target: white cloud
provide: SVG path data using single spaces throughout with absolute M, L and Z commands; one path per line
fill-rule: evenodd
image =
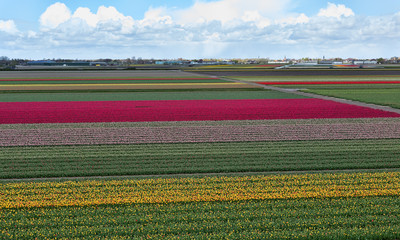
M 392 50 L 399 46 L 400 30 L 400 13 L 388 16 L 374 17 L 356 16 L 352 10 L 343 5 L 329 4 L 317 14 L 308 16 L 300 12 L 290 12 L 289 0 L 276 1 L 268 0 L 221 0 L 209 2 L 198 0 L 190 7 L 185 9 L 172 9 L 164 7 L 149 8 L 142 19 L 134 19 L 121 13 L 113 6 L 100 6 L 95 13 L 88 8 L 81 7 L 71 11 L 65 4 L 56 3 L 48 7 L 40 18 L 41 30 L 36 32 L 31 31 L 20 33 L 13 21 L 0 21 L 0 40 L 13 48 L 14 52 L 32 49 L 39 53 L 51 54 L 40 57 L 63 57 L 62 53 L 74 58 L 121 57 L 141 56 L 146 57 L 242 57 L 261 56 L 267 57 L 282 56 L 294 57 L 326 55 L 342 56 L 347 52 L 353 52 L 361 56 L 369 51 L 374 54 L 385 53 L 391 54 Z M 352 58 L 358 56 L 349 54 Z
M 288 25 L 304 24 L 309 22 L 310 20 L 310 18 L 303 13 L 297 16 L 290 16 L 286 18 L 279 19 L 275 21 L 277 24 Z
M 8 20 L 6 21 L 0 20 L 0 31 L 10 34 L 15 34 L 19 33 L 19 32 L 13 20 Z
M 97 16 L 97 15 L 92 13 L 89 8 L 87 8 L 79 7 L 74 13 L 72 16 L 72 18 L 77 18 L 82 20 L 86 22 L 89 26 L 94 27 L 96 27 L 99 20 Z
M 60 24 L 65 22 L 71 18 L 71 12 L 65 4 L 58 2 L 48 7 L 45 12 L 41 15 L 39 21 L 43 30 L 55 28 L 60 25 Z
M 253 22 L 257 27 L 262 28 L 269 26 L 271 23 L 271 21 L 269 19 L 262 17 L 258 11 L 246 11 L 242 17 L 241 19 L 245 22 Z
M 48 31 L 60 27 L 66 28 L 72 30 L 67 25 L 74 25 L 74 27 L 80 28 L 84 27 L 85 24 L 93 28 L 98 28 L 109 31 L 112 30 L 117 30 L 123 33 L 127 33 L 131 32 L 133 28 L 134 22 L 133 18 L 129 16 L 124 16 L 122 13 L 118 12 L 116 8 L 111 6 L 110 7 L 100 6 L 96 14 L 91 12 L 89 8 L 78 7 L 72 15 L 71 11 L 65 4 L 57 2 L 47 8 L 45 12 L 41 15 L 39 21 L 41 25 L 41 30 Z M 76 30 L 79 32 L 79 29 Z
M 111 6 L 112 7 L 99 6 L 98 10 L 96 15 L 98 19 L 98 23 L 106 25 L 110 23 L 116 25 L 120 28 L 122 33 L 128 33 L 132 30 L 134 25 L 134 21 L 132 17 L 128 16 L 124 16 L 122 13 L 118 12 L 116 8 Z
M 331 17 L 338 18 L 338 19 L 343 16 L 346 17 L 353 16 L 355 15 L 352 9 L 348 8 L 344 5 L 343 4 L 339 4 L 337 5 L 329 2 L 327 8 L 323 9 L 320 9 L 318 16 L 323 17 Z
M 272 0 L 265 0 L 261 1 L 257 0 L 222 0 L 210 2 L 206 2 L 199 0 L 197 0 L 191 8 L 175 11 L 174 14 L 178 23 L 183 24 L 188 24 L 209 21 L 219 21 L 224 23 L 238 19 L 248 18 L 249 13 L 261 19 L 260 17 L 265 18 L 276 17 L 283 13 L 290 2 L 290 0 L 282 0 L 278 1 Z
M 137 22 L 142 27 L 153 27 L 163 25 L 169 25 L 173 24 L 173 22 L 172 17 L 167 14 L 165 8 L 150 8 L 145 14 L 143 19 Z

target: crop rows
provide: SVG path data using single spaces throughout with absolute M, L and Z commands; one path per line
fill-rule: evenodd
M 290 239 L 298 238 L 307 239 L 397 239 L 400 234 L 400 198 L 396 196 L 382 196 L 380 197 L 310 199 L 247 201 L 219 202 L 198 202 L 159 204 L 103 205 L 82 207 L 34 208 L 6 209 L 0 210 L 0 238 L 5 239 L 59 238 L 61 236 L 67 239 L 84 238 L 119 239 L 129 239 L 133 237 L 145 239 L 191 239 L 195 238 L 208 239 Z
M 323 84 L 328 84 L 326 85 L 333 84 L 400 84 L 400 81 L 395 81 L 382 80 L 378 81 L 301 81 L 303 82 L 297 81 L 281 81 L 283 82 L 278 81 L 258 82 L 255 83 L 266 85 L 301 85 L 318 84 L 316 85 Z
M 229 177 L 179 178 L 65 181 L 5 183 L 1 185 L 0 206 L 0 237 L 7 238 L 29 239 L 33 237 L 47 238 L 84 238 L 91 237 L 124 239 L 132 237 L 155 238 L 177 238 L 190 239 L 194 237 L 217 239 L 224 238 L 236 239 L 247 238 L 280 239 L 297 237 L 333 239 L 337 238 L 358 239 L 363 236 L 394 239 L 399 236 L 400 218 L 400 174 L 396 172 L 376 173 L 314 174 Z
M 263 76 L 262 75 L 258 76 L 228 76 L 232 79 L 254 82 L 294 82 L 298 83 L 317 82 L 331 82 L 340 81 L 344 82 L 363 81 L 377 81 L 377 82 L 381 81 L 385 82 L 386 81 L 399 81 L 399 75 L 362 75 L 364 76 L 357 75 L 351 76 L 353 75 L 306 75 L 302 76 L 298 75 L 290 76 L 279 76 L 267 75 Z
M 0 94 L 0 102 L 43 102 L 66 101 L 123 101 L 146 100 L 202 100 L 233 99 L 278 99 L 301 98 L 305 98 L 300 96 L 296 95 L 272 91 L 255 89 L 251 90 L 235 89 L 237 90 L 221 91 L 214 91 L 216 90 L 209 91 L 203 90 L 181 91 L 164 91 L 142 92 L 92 92 L 78 93 L 74 92 L 40 93 L 14 93 Z
M 326 89 L 317 89 L 307 90 L 307 92 L 336 97 L 359 101 L 376 104 L 390 106 L 396 108 L 400 108 L 400 84 L 399 87 L 395 89 L 332 89 L 328 90 Z
M 5 72 L 0 77 L 0 206 L 0 239 L 84 239 L 88 238 L 111 239 L 151 238 L 156 239 L 295 239 L 396 239 L 400 238 L 400 114 L 318 99 L 305 98 L 294 94 L 263 90 L 253 85 L 226 81 L 213 77 L 208 78 L 182 72 L 160 72 L 123 71 L 101 72 Z M 248 78 L 252 81 L 284 83 L 286 87 L 299 88 L 299 83 L 311 81 L 311 88 L 334 85 L 338 87 L 376 86 L 399 87 L 397 76 L 371 76 L 379 73 L 370 71 L 368 76 L 330 76 L 298 77 L 299 71 L 263 71 L 258 72 L 269 76 Z M 316 75 L 325 75 L 329 73 L 314 71 Z M 297 75 L 288 78 L 274 75 Z M 237 74 L 257 74 L 250 71 Z
M 334 124 L 330 123 L 322 124 L 287 124 L 279 125 L 275 124 L 267 125 L 255 125 L 185 126 L 175 125 L 177 126 L 149 127 L 92 127 L 58 128 L 48 128 L 42 127 L 31 129 L 5 129 L 0 128 L 0 146 L 18 146 L 75 145 L 112 144 L 166 143 L 225 142 L 266 141 L 299 140 L 312 140 L 363 139 L 377 139 L 400 138 L 400 121 L 396 122 L 362 123 L 338 123 Z
M 352 169 L 367 169 L 400 168 L 400 139 L 378 139 L 376 140 L 330 140 L 267 142 L 198 143 L 182 143 L 111 145 L 74 146 L 5 147 L 1 147 L 0 164 L 0 178 L 23 178 L 93 176 L 122 175 L 169 174 L 190 173 L 243 172 L 294 171 Z
M 220 82 L 216 83 L 122 83 L 116 84 L 110 83 L 76 84 L 16 84 L 0 85 L 0 91 L 27 91 L 50 90 L 109 90 L 111 89 L 116 90 L 120 89 L 124 90 L 131 89 L 198 89 L 229 88 L 258 88 L 258 86 L 254 86 L 249 84 L 244 83 L 230 82 Z
M 245 120 L 268 119 L 298 119 L 321 118 L 361 118 L 384 117 L 400 117 L 400 114 L 374 109 L 319 99 L 251 99 L 249 100 L 187 100 L 165 101 L 109 101 L 75 102 L 6 102 L 0 103 L 0 124 L 27 123 L 57 123 L 80 122 L 136 122 L 159 121 L 190 121 L 213 120 Z
M 0 209 L 15 208 L 49 207 L 82 206 L 117 204 L 159 203 L 198 202 L 223 201 L 236 201 L 282 199 L 315 198 L 362 197 L 379 196 L 400 196 L 400 172 L 383 172 L 381 173 L 357 173 L 323 174 L 279 175 L 228 177 L 179 178 L 137 179 L 117 180 L 96 180 L 53 182 L 33 182 L 7 183 L 0 185 L 1 192 L 0 199 Z

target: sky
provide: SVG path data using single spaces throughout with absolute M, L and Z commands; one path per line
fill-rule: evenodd
M 42 59 L 87 59 L 110 58 L 118 59 L 133 58 L 175 59 L 180 58 L 194 59 L 207 58 L 231 59 L 236 58 L 268 58 L 272 59 L 295 58 L 372 58 L 400 56 L 400 0 L 249 0 L 145 0 L 58 0 L 0 0 L 0 56 L 37 60 Z

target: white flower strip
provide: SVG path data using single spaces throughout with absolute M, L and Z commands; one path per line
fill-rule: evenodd
M 305 140 L 373 139 L 400 138 L 400 119 L 365 120 L 343 119 L 341 120 L 294 120 L 279 124 L 275 121 L 225 121 L 226 125 L 220 125 L 207 121 L 179 125 L 174 123 L 164 124 L 151 123 L 133 124 L 125 123 L 93 124 L 66 124 L 57 126 L 57 124 L 38 124 L 29 126 L 19 125 L 8 125 L 0 127 L 0 146 L 33 146 L 56 145 L 81 145 L 104 144 L 130 144 L 153 143 L 179 143 L 202 142 L 227 142 L 260 141 Z

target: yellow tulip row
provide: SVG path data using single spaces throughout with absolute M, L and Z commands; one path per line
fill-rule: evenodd
M 159 203 L 193 202 L 206 201 L 229 201 L 252 200 L 281 199 L 314 198 L 358 197 L 375 196 L 400 196 L 400 172 L 380 172 L 376 173 L 356 173 L 292 174 L 257 176 L 232 176 L 192 178 L 163 178 L 141 179 L 109 180 L 95 180 L 52 182 L 25 182 L 0 184 L 0 209 L 11 208 L 34 207 L 87 206 L 91 205 L 112 204 Z

